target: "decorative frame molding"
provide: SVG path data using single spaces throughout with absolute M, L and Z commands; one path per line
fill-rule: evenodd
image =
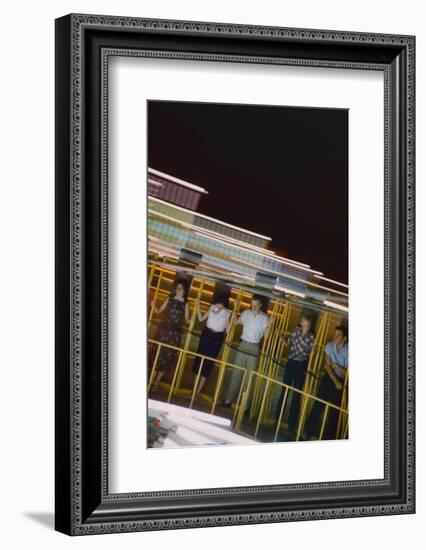
M 70 15 L 56 21 L 56 433 L 56 529 L 72 535 L 317 519 L 410 513 L 414 513 L 414 292 L 415 48 L 415 37 L 258 26 L 84 15 Z M 385 389 L 385 477 L 381 480 L 372 480 L 145 493 L 109 494 L 107 469 L 108 339 L 108 215 L 107 127 L 108 121 L 108 58 L 116 55 L 199 60 L 294 65 L 383 71 L 385 80 Z M 173 500 L 178 496 L 187 500 L 187 510 L 173 510 Z M 318 494 L 325 496 L 318 506 Z M 397 411 L 404 411 L 402 421 Z M 354 504 L 344 504 L 350 498 Z

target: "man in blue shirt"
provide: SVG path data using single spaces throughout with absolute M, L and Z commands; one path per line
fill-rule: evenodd
M 318 397 L 323 400 L 334 404 L 340 407 L 342 400 L 343 389 L 345 385 L 348 371 L 348 332 L 345 326 L 341 325 L 336 327 L 334 340 L 327 343 L 325 347 L 325 372 L 318 391 Z M 325 406 L 322 402 L 315 401 L 305 426 L 304 438 L 309 439 L 318 430 L 318 423 Z M 329 407 L 326 423 L 322 439 L 336 439 L 337 426 L 339 410 Z

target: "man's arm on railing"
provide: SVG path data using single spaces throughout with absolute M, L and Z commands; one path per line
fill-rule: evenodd
M 326 362 L 326 371 L 328 375 L 332 380 L 336 388 L 340 390 L 343 387 L 341 382 L 340 382 L 333 369 L 333 365 L 331 359 L 327 353 L 325 354 Z
M 342 379 L 345 379 L 347 374 L 347 369 L 342 367 L 339 365 L 335 363 L 332 364 L 332 365 L 334 369 L 338 371 L 339 374 Z

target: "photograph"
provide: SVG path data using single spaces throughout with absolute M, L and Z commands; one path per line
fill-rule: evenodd
M 350 439 L 349 386 L 348 145 L 349 109 L 249 104 L 146 100 L 147 117 L 147 330 L 147 447 L 164 449 L 210 445 L 240 445 Z

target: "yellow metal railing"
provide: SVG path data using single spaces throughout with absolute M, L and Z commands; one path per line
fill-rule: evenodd
M 234 426 L 236 431 L 245 435 L 252 435 L 244 432 L 241 427 L 244 413 L 248 405 L 249 397 L 256 380 L 258 388 L 260 382 L 264 381 L 261 403 L 253 437 L 257 438 L 258 432 L 264 416 L 267 399 L 271 386 L 281 387 L 285 391 L 278 418 L 274 438 L 276 442 L 281 426 L 284 412 L 289 392 L 295 392 L 300 394 L 304 402 L 301 408 L 298 425 L 296 433 L 296 441 L 299 440 L 306 420 L 307 402 L 319 402 L 325 406 L 318 440 L 322 439 L 329 411 L 332 409 L 339 412 L 340 434 L 339 433 L 339 426 L 336 435 L 336 439 L 341 439 L 347 437 L 348 427 L 348 410 L 325 400 L 272 378 L 268 376 L 252 370 L 249 376 L 247 387 L 243 394 Z
M 246 391 L 243 390 L 247 373 L 245 368 L 195 352 L 151 339 L 148 339 L 148 343 L 157 346 L 148 384 L 148 393 L 150 391 L 156 370 L 157 363 L 161 348 L 168 348 L 177 352 L 177 360 L 172 379 L 168 392 L 167 402 L 171 401 L 173 394 L 177 391 L 176 380 L 182 364 L 182 356 L 187 355 L 201 358 L 191 394 L 189 408 L 193 408 L 196 392 L 204 361 L 209 360 L 213 361 L 219 365 L 219 375 L 213 395 L 210 413 L 214 414 L 223 381 L 223 373 L 226 368 L 243 371 L 243 376 L 240 386 L 232 421 L 235 431 L 244 434 L 241 428 L 243 415 L 247 407 L 248 400 L 255 378 L 258 383 L 255 388 L 260 388 L 261 381 L 265 382 L 264 388 L 261 392 L 261 402 L 253 438 L 256 438 L 265 413 L 265 409 L 271 386 L 281 387 L 284 391 L 284 397 L 281 405 L 276 427 L 274 441 L 276 441 L 280 430 L 289 391 L 299 393 L 304 400 L 301 409 L 297 431 L 296 441 L 299 440 L 306 417 L 307 403 L 321 402 L 325 407 L 319 438 L 322 439 L 323 434 L 329 410 L 333 409 L 339 411 L 339 424 L 337 429 L 336 438 L 345 438 L 348 430 L 348 410 L 327 401 L 256 371 L 250 372 Z
M 210 306 L 214 291 L 215 283 L 197 274 L 192 278 L 188 294 L 188 301 L 192 309 L 190 323 L 182 343 L 182 349 L 149 338 L 149 343 L 158 345 L 154 361 L 156 365 L 161 346 L 174 348 L 178 356 L 169 392 L 169 400 L 176 393 L 187 394 L 188 390 L 182 386 L 184 373 L 186 373 L 188 358 L 200 357 L 202 365 L 206 358 L 218 365 L 218 371 L 213 390 L 209 381 L 207 390 L 210 394 L 202 393 L 201 398 L 211 402 L 211 413 L 214 413 L 227 372 L 232 368 L 244 369 L 231 363 L 231 351 L 238 348 L 241 328 L 231 321 L 226 333 L 224 343 L 217 358 L 203 356 L 195 351 L 200 333 L 199 324 L 194 305 L 196 297 L 200 297 L 200 307 L 203 314 Z M 271 380 L 269 387 L 274 388 L 276 383 L 283 387 L 287 386 L 278 380 L 288 354 L 279 335 L 289 336 L 305 307 L 309 309 L 309 304 L 296 304 L 281 298 L 272 298 L 269 303 L 270 329 L 262 340 L 258 366 L 255 373 L 265 376 Z M 345 315 L 328 311 L 320 312 L 315 328 L 315 340 L 313 350 L 308 361 L 307 374 L 304 384 L 301 390 L 288 386 L 291 390 L 301 394 L 299 421 L 296 430 L 300 433 L 301 421 L 309 412 L 320 382 L 325 342 L 330 339 L 334 325 L 340 324 Z M 148 288 L 150 295 L 157 303 L 169 296 L 170 289 L 180 268 L 176 261 L 167 259 L 168 265 L 162 265 L 153 261 L 148 263 Z M 250 418 L 261 413 L 264 423 L 272 424 L 276 418 L 276 414 L 271 414 L 273 410 L 273 394 L 269 389 L 264 402 L 264 382 L 257 377 L 253 382 L 252 392 L 253 396 L 250 402 Z M 230 288 L 230 312 L 239 313 L 250 306 L 251 292 L 238 288 Z M 339 433 L 347 433 L 347 418 L 340 412 L 338 427 Z M 342 408 L 346 407 L 347 397 L 346 383 L 343 391 Z M 149 314 L 149 329 L 155 321 L 152 308 Z M 288 390 L 283 401 L 283 413 L 288 395 Z M 201 364 L 197 381 L 201 376 Z M 196 382 L 193 390 L 198 387 Z M 192 397 L 191 407 L 194 401 Z
M 246 369 L 237 365 L 188 350 L 183 349 L 169 344 L 152 339 L 148 339 L 149 344 L 157 346 L 154 361 L 151 368 L 148 385 L 148 394 L 151 389 L 161 348 L 173 349 L 177 355 L 177 360 L 172 379 L 168 392 L 167 402 L 170 402 L 174 393 L 178 390 L 176 382 L 178 374 L 185 366 L 182 360 L 183 356 L 189 356 L 201 358 L 200 364 L 197 371 L 195 382 L 193 386 L 189 408 L 193 407 L 196 392 L 201 374 L 203 364 L 206 359 L 212 361 L 220 366 L 220 372 L 223 372 L 225 368 L 241 370 L 243 375 L 237 400 L 235 408 L 234 419 L 237 412 L 245 382 L 246 376 Z M 223 376 L 218 378 L 213 395 L 212 403 L 210 411 L 212 415 L 216 407 L 223 380 Z

